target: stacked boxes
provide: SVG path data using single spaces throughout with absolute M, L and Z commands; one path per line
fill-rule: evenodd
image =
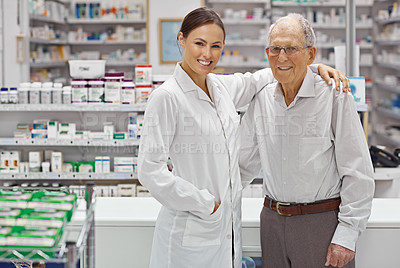
M 0 241 L 1 251 L 12 248 L 21 252 L 25 255 L 33 249 L 40 248 L 49 256 L 54 257 L 54 248 L 58 243 L 62 235 L 64 226 L 71 219 L 73 211 L 76 206 L 77 199 L 76 195 L 65 192 L 56 192 L 40 191 L 36 192 L 8 191 L 0 191 Z

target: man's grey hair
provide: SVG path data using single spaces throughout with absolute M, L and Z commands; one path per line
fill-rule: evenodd
M 304 42 L 306 46 L 313 46 L 315 45 L 315 41 L 316 39 L 314 31 L 310 24 L 308 20 L 304 18 L 301 14 L 295 13 L 289 13 L 289 14 L 285 16 L 280 18 L 274 23 L 270 26 L 267 38 L 267 46 L 271 45 L 270 44 L 270 35 L 273 29 L 276 25 L 282 21 L 290 18 L 298 21 L 303 31 L 304 37 Z

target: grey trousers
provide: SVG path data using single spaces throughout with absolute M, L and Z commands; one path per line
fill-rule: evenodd
M 282 216 L 269 208 L 263 207 L 261 214 L 260 225 L 263 268 L 326 268 L 325 264 L 326 260 L 327 251 L 338 223 L 338 211 L 331 211 L 323 213 L 294 216 Z M 355 268 L 355 263 L 354 258 L 351 262 L 344 266 L 344 268 Z

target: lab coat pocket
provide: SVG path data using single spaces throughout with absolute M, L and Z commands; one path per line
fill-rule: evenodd
M 220 241 L 221 225 L 223 208 L 222 203 L 214 214 L 210 215 L 205 219 L 203 219 L 193 214 L 189 213 L 187 220 L 182 242 L 182 246 L 191 247 L 200 246 L 204 246 L 219 245 Z
M 333 144 L 329 137 L 311 137 L 309 138 L 304 138 L 300 139 L 299 148 L 299 155 L 300 157 L 299 162 L 301 170 L 307 169 L 311 169 L 310 172 L 315 172 L 322 168 L 328 164 L 327 152 Z

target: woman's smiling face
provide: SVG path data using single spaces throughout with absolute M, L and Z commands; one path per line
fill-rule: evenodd
M 204 77 L 214 69 L 221 56 L 224 45 L 224 33 L 220 26 L 213 24 L 206 24 L 196 28 L 190 32 L 185 39 L 180 31 L 178 38 L 183 50 L 182 57 L 182 67 L 192 79 L 196 79 L 196 77 Z

